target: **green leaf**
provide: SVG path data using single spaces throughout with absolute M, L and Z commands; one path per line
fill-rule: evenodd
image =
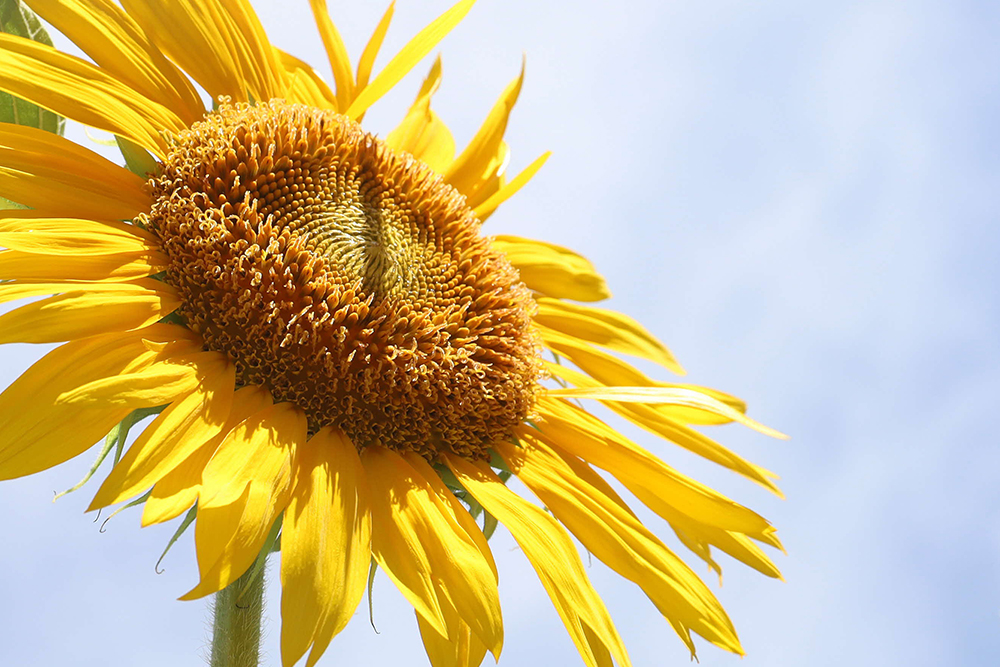
M 65 118 L 27 101 L 13 96 L 5 92 L 0 92 L 0 122 L 12 123 L 41 129 L 61 135 L 65 132 Z M 36 15 L 19 0 L 0 0 L 0 32 L 14 35 L 52 46 L 53 42 Z

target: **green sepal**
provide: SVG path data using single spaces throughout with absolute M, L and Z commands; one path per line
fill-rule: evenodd
M 100 532 L 104 532 L 106 528 L 106 524 L 119 513 L 127 509 L 143 504 L 150 496 L 152 492 L 152 488 L 141 496 L 133 500 L 114 511 L 101 525 Z
M 60 135 L 64 133 L 65 119 L 57 114 L 5 92 L 0 92 L 0 122 L 11 123 L 45 130 Z M 26 38 L 53 47 L 53 42 L 37 16 L 19 0 L 0 0 L 0 32 Z
M 194 504 L 189 510 L 173 535 L 167 544 L 156 564 L 154 568 L 158 575 L 164 573 L 160 568 L 160 564 L 173 545 L 181 536 L 195 519 L 197 511 L 197 504 Z
M 380 634 L 375 625 L 373 613 L 373 589 L 377 567 L 376 561 L 373 556 L 370 562 L 367 584 L 367 591 L 369 611 L 370 623 L 376 634 Z
M 130 428 L 146 417 L 161 412 L 165 406 L 154 408 L 146 408 L 135 410 L 115 426 L 107 436 L 99 454 L 86 475 L 74 486 L 54 496 L 53 502 L 64 496 L 81 488 L 91 479 L 107 457 L 113 447 L 117 449 L 114 459 L 114 465 L 119 462 Z
M 160 166 L 156 159 L 147 151 L 143 148 L 130 140 L 116 135 L 115 140 L 129 170 L 136 174 L 144 179 L 148 178 L 159 173 Z
M 16 202 L 14 202 L 3 197 L 0 197 L 0 210 L 7 210 L 24 209 L 29 208 L 25 206 Z

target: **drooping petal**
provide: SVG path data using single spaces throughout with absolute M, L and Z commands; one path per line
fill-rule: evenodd
M 190 392 L 175 399 L 139 436 L 102 484 L 90 505 L 88 511 L 115 504 L 140 493 L 152 486 L 175 468 L 193 452 L 218 435 L 229 417 L 235 383 L 235 366 L 218 353 L 206 353 L 217 357 L 208 357 L 200 366 L 197 376 L 200 380 Z
M 148 233 L 134 225 L 116 221 L 104 222 L 67 218 L 35 218 L 1 217 L 0 222 L 0 246 L 10 249 L 44 254 L 103 255 L 124 252 L 141 252 L 155 249 L 159 243 Z
M 684 628 L 693 630 L 715 644 L 734 652 L 742 653 L 734 628 L 717 599 L 693 571 L 635 518 L 617 495 L 610 496 L 602 490 L 607 487 L 592 470 L 581 461 L 562 457 L 529 434 L 521 439 L 522 448 L 503 442 L 495 446 L 510 468 L 539 498 L 561 523 L 569 529 L 587 549 L 619 574 L 639 585 L 663 614 Z
M 197 93 L 185 75 L 153 45 L 134 21 L 111 0 L 27 0 L 26 3 L 44 19 L 81 48 L 101 68 L 146 97 L 174 111 L 187 125 L 200 119 L 204 112 L 204 107 Z
M 392 88 L 450 32 L 465 16 L 476 0 L 461 0 L 422 30 L 403 47 L 395 57 L 383 68 L 372 82 L 357 95 L 343 113 L 353 119 L 359 118 L 373 104 Z M 324 0 L 310 0 L 315 2 Z
M 304 444 L 307 431 L 306 415 L 291 403 L 280 403 L 268 407 L 245 420 L 228 434 L 205 469 L 200 490 L 195 538 L 200 577 L 200 583 L 180 599 L 195 599 L 216 592 L 233 582 L 251 566 L 262 548 L 272 525 L 289 502 L 291 461 L 296 448 Z
M 151 197 L 142 189 L 143 181 L 140 177 L 85 148 L 56 134 L 24 126 L 0 123 L 0 196 L 55 216 L 81 217 L 108 220 L 129 219 L 150 208 Z
M 71 119 L 125 137 L 162 158 L 167 153 L 167 144 L 161 132 L 165 131 L 178 132 L 185 128 L 184 122 L 170 109 L 145 97 L 100 68 L 78 58 L 62 53 L 47 45 L 11 35 L 0 34 L 0 89 Z
M 430 107 L 431 98 L 439 86 L 441 79 L 441 58 L 437 57 L 414 102 L 401 123 L 386 136 L 386 144 L 398 151 L 406 151 L 426 164 L 438 173 L 442 173 L 454 159 L 455 143 L 450 131 L 441 119 Z
M 72 291 L 28 304 L 0 316 L 0 343 L 47 343 L 68 341 L 101 334 L 138 329 L 154 323 L 173 312 L 181 303 L 173 289 L 164 284 L 159 290 L 83 291 Z
M 751 535 L 761 534 L 770 527 L 769 522 L 758 514 L 677 471 L 580 408 L 556 399 L 544 397 L 537 404 L 544 421 L 536 434 L 546 443 L 550 442 L 609 472 L 634 492 L 634 488 L 644 488 L 653 492 L 677 511 L 700 523 L 710 526 Z
M 631 665 L 625 649 L 602 601 L 588 580 L 578 553 L 568 535 L 556 521 L 542 510 L 517 496 L 485 464 L 472 464 L 452 454 L 443 454 L 446 463 L 464 487 L 482 506 L 510 531 L 533 566 L 585 663 L 590 667 L 612 667 L 612 655 L 621 667 Z
M 329 426 L 322 429 L 297 451 L 292 472 L 293 486 L 282 529 L 281 577 L 282 585 L 282 630 L 281 641 L 282 663 L 287 666 L 293 665 L 313 645 L 308 664 L 314 664 L 330 642 L 347 624 L 364 594 L 371 557 L 371 522 L 368 487 L 363 467 L 353 443 L 339 430 Z
M 546 296 L 589 302 L 598 301 L 609 298 L 611 294 L 604 279 L 587 259 L 564 247 L 529 239 L 505 235 L 492 237 L 494 247 L 504 253 L 513 266 L 518 269 L 521 278 L 527 287 Z
M 422 641 L 432 667 L 479 667 L 488 651 L 486 646 L 463 620 L 457 616 L 453 610 L 445 611 L 447 623 L 452 635 L 450 639 L 437 631 L 419 613 L 415 612 Z
M 47 469 L 72 458 L 89 448 L 130 412 L 130 408 L 119 406 L 90 409 L 79 405 L 55 404 L 59 395 L 78 386 L 153 362 L 157 355 L 144 344 L 144 339 L 165 341 L 188 339 L 193 335 L 183 327 L 157 324 L 137 332 L 107 335 L 67 343 L 44 356 L 10 385 L 0 397 L 0 479 L 11 479 Z
M 370 484 L 373 527 L 372 550 L 376 559 L 406 598 L 429 624 L 442 634 L 450 637 L 444 608 L 453 608 L 496 655 L 502 644 L 502 629 L 495 577 L 480 549 L 457 522 L 451 509 L 441 503 L 433 487 L 416 469 L 397 453 L 379 446 L 368 446 L 362 457 Z

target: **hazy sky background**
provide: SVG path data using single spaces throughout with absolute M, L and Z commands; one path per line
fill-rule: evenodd
M 594 260 L 616 295 L 609 305 L 638 317 L 673 348 L 694 381 L 734 393 L 749 401 L 751 415 L 792 435 L 790 442 L 773 441 L 733 425 L 712 430 L 722 442 L 781 475 L 786 501 L 638 431 L 625 430 L 670 462 L 760 511 L 775 523 L 790 555 L 775 557 L 787 581 L 772 581 L 722 556 L 726 585 L 712 584 L 734 620 L 748 655 L 743 661 L 701 642 L 699 656 L 705 667 L 996 665 L 1000 660 L 1000 454 L 995 435 L 1000 383 L 997 216 L 1000 212 L 1000 4 L 985 2 L 546 2 L 483 0 L 442 45 L 444 80 L 435 105 L 463 146 L 527 54 L 526 81 L 508 132 L 514 174 L 546 149 L 555 154 L 535 180 L 488 222 L 488 232 L 527 235 L 570 246 Z M 0 484 L 0 665 L 196 665 L 208 639 L 206 602 L 176 602 L 198 579 L 190 533 L 166 557 L 162 576 L 152 569 L 174 525 L 139 530 L 139 509 L 118 515 L 103 534 L 83 511 L 97 485 L 52 503 L 53 492 L 74 484 L 91 464 L 92 452 L 45 474 Z M 506 640 L 502 665 L 582 665 L 533 571 L 502 528 L 493 543 L 500 569 Z M 426 665 L 412 611 L 383 575 L 375 585 L 376 636 L 368 622 L 366 601 L 320 665 Z M 685 648 L 640 591 L 596 561 L 588 571 L 616 621 L 636 667 L 689 664 Z M 255 3 L 276 44 L 330 73 L 305 0 Z M 379 65 L 450 3 L 400 0 Z M 380 4 L 330 1 L 354 60 L 384 9 Z M 365 118 L 366 127 L 384 134 L 402 117 L 431 62 L 430 58 Z M 0 386 L 5 386 L 42 353 L 37 346 L 0 348 Z M 268 590 L 266 665 L 280 665 L 276 560 Z M 646 512 L 647 524 L 674 545 L 666 524 Z

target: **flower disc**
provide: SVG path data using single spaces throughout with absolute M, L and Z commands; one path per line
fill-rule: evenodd
M 277 400 L 293 402 L 307 413 L 311 432 L 331 423 L 346 432 L 359 448 L 376 443 L 398 450 L 414 450 L 431 459 L 441 450 L 481 459 L 494 441 L 506 439 L 531 410 L 540 373 L 539 346 L 531 325 L 534 302 L 515 270 L 481 233 L 479 222 L 461 195 L 432 170 L 406 153 L 396 153 L 345 116 L 305 106 L 272 101 L 251 106 L 224 104 L 178 137 L 160 175 L 150 180 L 155 202 L 145 224 L 159 239 L 170 262 L 165 278 L 184 299 L 178 314 L 205 339 L 206 348 L 225 352 L 236 362 L 238 384 L 267 386 Z

